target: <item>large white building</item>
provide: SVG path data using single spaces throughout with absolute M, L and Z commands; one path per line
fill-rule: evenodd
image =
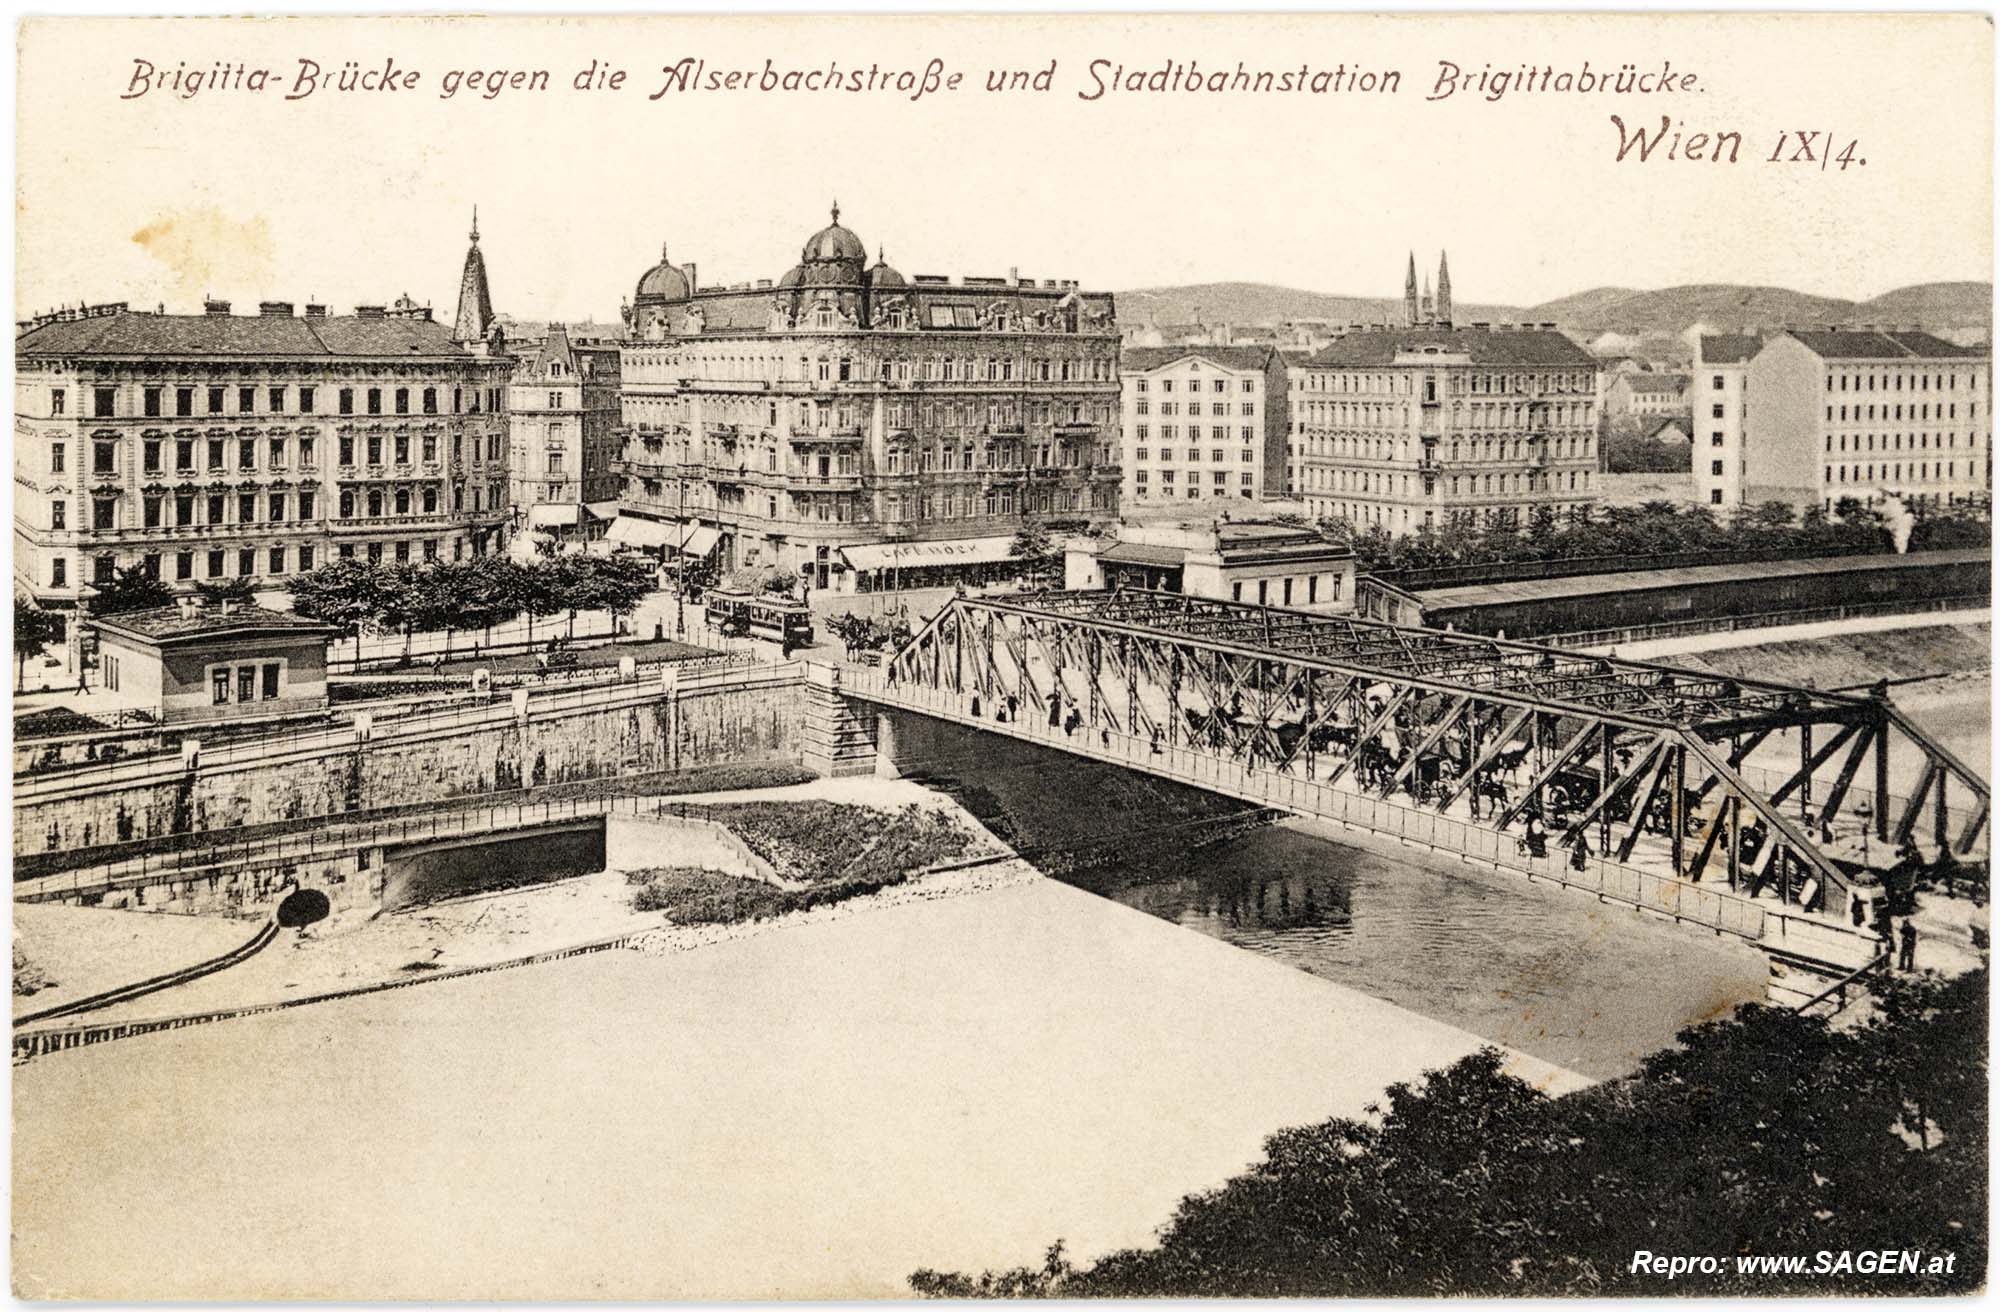
M 1258 500 L 1285 493 L 1287 400 L 1285 360 L 1272 346 L 1185 346 L 1128 349 L 1121 356 L 1123 503 L 1128 508 L 1221 498 Z
M 1991 496 L 1991 359 L 1982 349 L 1958 346 L 1925 332 L 1863 329 L 1782 330 L 1745 355 L 1744 339 L 1704 338 L 1698 358 L 1694 479 L 1702 502 L 1721 507 L 1776 501 L 1831 510 L 1845 497 L 1868 503 L 1893 495 L 1912 505 L 1948 506 Z

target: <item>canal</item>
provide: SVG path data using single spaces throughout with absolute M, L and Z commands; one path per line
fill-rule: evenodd
M 1029 745 L 913 717 L 897 717 L 898 763 L 907 775 L 952 793 L 994 831 L 1029 852 L 1053 878 L 1596 1078 L 1629 1074 L 1646 1054 L 1671 1044 L 1679 1030 L 1765 996 L 1766 959 L 1748 946 L 1523 878 L 1486 872 L 1414 849 L 1363 847 L 1329 825 L 1288 819 L 1201 844 L 1204 827 L 1237 803 Z M 1088 846 L 1089 863 L 1067 864 L 1059 854 Z

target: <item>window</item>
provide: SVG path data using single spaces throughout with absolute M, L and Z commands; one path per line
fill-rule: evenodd
M 338 397 L 338 413 L 345 415 L 350 415 L 354 413 L 354 388 L 341 388 Z
M 285 548 L 281 546 L 269 548 L 269 574 L 281 574 L 285 572 Z
M 300 571 L 310 571 L 314 566 L 314 548 L 310 546 L 300 546 L 299 551 L 299 558 L 298 563 Z
M 224 551 L 218 549 L 207 552 L 206 567 L 207 578 L 221 578 L 224 571 Z
M 181 387 L 176 389 L 175 404 L 175 413 L 177 417 L 191 417 L 193 413 L 194 391 L 193 387 Z
M 143 471 L 147 473 L 157 473 L 161 471 L 162 443 L 158 440 L 146 440 L 142 446 Z
M 267 398 L 269 412 L 273 414 L 281 414 L 285 411 L 286 388 L 278 386 L 268 388 Z
M 1724 390 L 1725 386 L 1724 376 L 1720 375 L 1713 375 L 1711 385 L 1713 390 Z
M 66 388 L 52 388 L 50 396 L 50 416 L 59 417 L 66 413 Z
M 1712 476 L 1722 476 L 1724 468 L 1724 462 L 1720 460 L 1715 460 L 1711 462 L 1711 472 Z
M 59 499 L 50 503 L 50 526 L 51 530 L 61 531 L 66 530 L 67 508 L 67 502 Z
M 66 577 L 67 573 L 67 560 L 58 556 L 51 561 L 51 586 L 58 587 L 67 587 Z
M 224 705 L 229 702 L 231 683 L 230 670 L 226 667 L 218 667 L 212 671 L 212 705 Z
M 240 439 L 239 444 L 239 470 L 254 470 L 256 462 L 256 445 L 254 439 Z
M 115 417 L 115 388 L 100 387 L 93 390 L 93 417 L 106 418 Z
M 1713 431 L 1711 434 L 1711 445 L 1714 447 L 1719 447 L 1724 445 L 1724 434 L 1720 431 Z
M 399 415 L 409 414 L 410 390 L 406 387 L 395 389 L 394 399 L 395 413 Z
M 50 449 L 50 472 L 55 473 L 64 473 L 66 466 L 66 449 L 64 443 L 52 443 Z
M 93 502 L 93 528 L 102 531 L 112 530 L 116 527 L 115 516 L 116 501 L 111 498 L 95 498 Z
M 192 551 L 184 550 L 177 553 L 176 560 L 176 579 L 181 581 L 192 580 L 194 573 L 194 555 Z
M 380 415 L 382 411 L 382 390 L 378 388 L 368 388 L 367 393 L 367 415 Z
M 438 393 L 436 387 L 426 387 L 422 394 L 422 412 L 427 415 L 434 415 L 438 413 Z
M 99 442 L 94 445 L 93 460 L 93 471 L 97 474 L 112 474 L 116 472 L 117 446 L 116 442 Z
M 258 667 L 254 665 L 245 665 L 237 668 L 237 701 L 244 703 L 253 702 L 256 698 L 258 679 Z
M 1724 406 L 1717 404 L 1712 407 L 1712 418 L 1721 420 L 1724 416 Z
M 212 414 L 222 414 L 225 409 L 226 388 L 219 386 L 212 386 L 207 389 L 207 413 Z
M 1716 488 L 1710 490 L 1710 500 L 1711 504 L 1722 504 L 1723 498 L 1723 493 L 1721 488 Z
M 262 695 L 267 699 L 276 698 L 279 694 L 280 672 L 280 665 L 276 663 L 267 663 L 262 666 Z
M 143 414 L 147 417 L 158 417 L 162 414 L 163 394 L 163 389 L 159 387 L 146 387 L 143 392 Z
M 299 411 L 307 415 L 315 412 L 316 389 L 312 386 L 301 386 L 299 390 Z
M 255 387 L 238 387 L 237 409 L 239 414 L 250 414 L 255 412 Z

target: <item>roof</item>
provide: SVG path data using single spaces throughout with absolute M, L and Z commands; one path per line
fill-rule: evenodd
M 1761 337 L 1752 334 L 1703 335 L 1700 340 L 1699 357 L 1703 364 L 1736 364 L 1746 362 L 1760 351 L 1763 342 Z
M 1942 568 L 1990 564 L 1991 549 L 1981 547 L 1894 554 L 1890 553 L 1763 562 L 1745 562 L 1610 574 L 1592 574 L 1423 590 L 1414 593 L 1429 618 L 1446 609 L 1566 599 L 1661 589 L 1682 590 L 1740 581 L 1871 572 L 1907 568 Z
M 1672 428 L 1680 430 L 1680 436 L 1684 438 L 1691 436 L 1692 429 L 1689 416 L 1676 414 L 1662 417 L 1644 432 L 1646 437 L 1657 438 L 1666 430 Z
M 302 636 L 329 636 L 337 632 L 332 626 L 288 612 L 276 611 L 249 604 L 230 605 L 226 612 L 219 607 L 202 607 L 185 614 L 178 605 L 119 613 L 91 619 L 97 628 L 129 635 L 161 645 L 199 638 L 209 638 L 228 633 L 295 632 Z
M 1118 542 L 1097 553 L 1100 561 L 1156 567 L 1178 568 L 1184 565 L 1186 550 L 1182 548 L 1130 542 Z
M 1234 370 L 1263 371 L 1268 367 L 1275 349 L 1270 345 L 1231 346 L 1178 345 L 1172 346 L 1126 348 L 1121 354 L 1120 367 L 1122 372 L 1145 372 L 1161 368 L 1186 358 L 1201 358 Z
M 1393 364 L 1399 354 L 1433 348 L 1447 353 L 1467 355 L 1476 365 L 1566 365 L 1599 367 L 1595 357 L 1560 332 L 1540 329 L 1412 328 L 1353 332 L 1334 341 L 1310 360 L 1312 367 L 1381 366 Z
M 411 356 L 477 358 L 453 342 L 450 328 L 422 318 L 339 316 L 301 318 L 288 315 L 231 316 L 222 314 L 172 315 L 129 312 L 121 314 L 48 323 L 17 336 L 16 356 L 139 356 L 172 358 L 197 356 L 406 358 Z
M 1961 347 L 1929 333 L 1913 331 L 1791 330 L 1788 334 L 1824 359 L 1882 360 L 1983 358 L 1986 353 L 1981 348 Z
M 1646 373 L 1621 374 L 1632 392 L 1675 393 L 1685 390 L 1688 380 L 1687 375 Z

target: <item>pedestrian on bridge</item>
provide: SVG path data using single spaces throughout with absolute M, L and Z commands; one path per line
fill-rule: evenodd
M 1580 872 L 1587 870 L 1587 863 L 1592 853 L 1587 840 L 1587 835 L 1579 830 L 1576 840 L 1572 846 L 1570 865 L 1573 870 Z
M 1898 960 L 1898 970 L 1905 972 L 1915 971 L 1915 954 L 1918 932 L 1915 928 L 1913 919 L 1905 917 L 1900 928 L 1900 952 Z

